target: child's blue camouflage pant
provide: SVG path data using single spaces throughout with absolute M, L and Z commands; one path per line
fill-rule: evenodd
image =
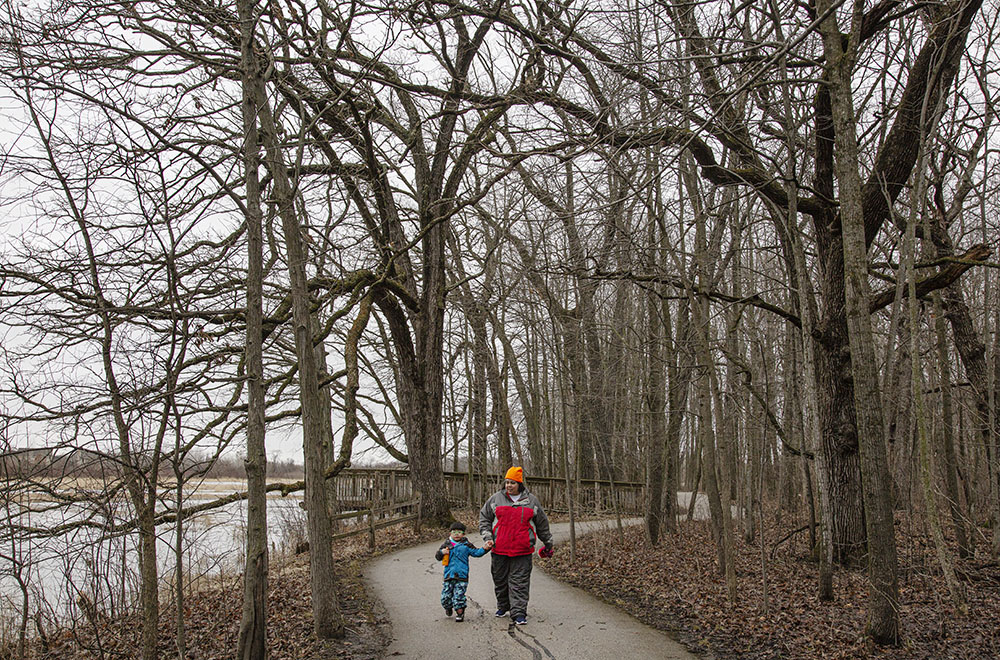
M 468 581 L 452 580 L 444 580 L 441 595 L 441 605 L 446 609 L 464 609 L 466 606 L 466 594 L 468 585 Z

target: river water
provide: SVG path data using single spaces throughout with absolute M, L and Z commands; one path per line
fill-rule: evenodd
M 0 525 L 18 524 L 38 528 L 47 528 L 88 518 L 99 526 L 81 528 L 62 535 L 26 542 L 6 541 L 0 549 L 0 640 L 9 639 L 23 608 L 23 597 L 18 578 L 27 585 L 29 596 L 28 610 L 32 617 L 40 610 L 44 618 L 52 619 L 77 615 L 84 604 L 94 603 L 100 611 L 113 614 L 128 606 L 138 593 L 136 534 L 111 537 L 101 528 L 110 518 L 87 513 L 82 509 L 59 510 L 54 507 L 38 513 L 39 503 L 33 502 L 34 514 L 19 513 L 12 503 Z M 246 502 L 238 501 L 183 521 L 183 580 L 189 585 L 242 569 L 245 555 Z M 302 500 L 299 494 L 286 497 L 268 497 L 268 535 L 272 553 L 289 552 L 305 535 L 305 512 L 299 505 Z M 172 523 L 158 526 L 157 550 L 162 596 L 171 592 L 176 576 L 176 526 Z M 218 481 L 187 494 L 185 506 L 193 506 L 232 492 L 246 490 L 243 482 Z M 175 493 L 164 492 L 164 499 L 171 502 Z

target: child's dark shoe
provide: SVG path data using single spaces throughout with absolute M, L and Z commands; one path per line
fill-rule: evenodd
M 460 608 L 462 609 L 456 609 L 455 612 L 455 620 L 456 622 L 460 622 L 464 621 L 464 608 Z
M 453 612 L 453 611 L 450 607 L 446 607 L 445 610 L 446 616 L 451 617 Z

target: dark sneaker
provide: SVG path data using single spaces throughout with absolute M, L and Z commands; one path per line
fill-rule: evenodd
M 453 611 L 450 607 L 446 607 L 445 610 L 446 616 L 451 617 L 453 613 Z
M 501 617 L 506 616 L 509 610 L 505 608 L 499 606 L 495 613 L 495 617 Z
M 526 616 L 522 615 L 518 615 L 513 618 L 513 622 L 517 625 L 524 625 L 527 623 Z
M 460 622 L 464 621 L 464 608 L 460 609 L 455 610 L 455 615 L 456 613 L 455 620 L 456 622 Z

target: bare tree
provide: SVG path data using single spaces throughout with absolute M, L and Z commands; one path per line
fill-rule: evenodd
M 247 243 L 246 368 L 248 379 L 247 438 L 247 455 L 246 464 L 248 499 L 247 508 L 247 536 L 243 600 L 239 639 L 238 657 L 242 660 L 262 660 L 266 659 L 267 599 L 269 564 L 267 533 L 265 421 L 266 404 L 263 377 L 263 220 L 259 174 L 258 120 L 255 96 L 252 92 L 260 77 L 259 62 L 253 50 L 255 18 L 253 4 L 242 0 L 237 5 L 240 29 L 243 98 L 242 113 L 246 137 L 243 148 L 245 166 Z

